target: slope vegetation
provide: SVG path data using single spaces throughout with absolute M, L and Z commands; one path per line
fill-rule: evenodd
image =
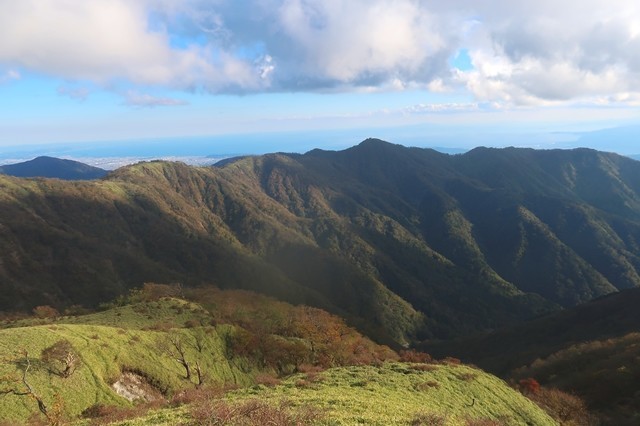
M 432 425 L 455 426 L 490 425 L 557 425 L 558 423 L 531 401 L 502 381 L 477 369 L 461 365 L 388 363 L 380 366 L 357 366 L 333 368 L 319 373 L 294 375 L 274 386 L 259 385 L 231 392 L 217 399 L 201 401 L 187 408 L 158 411 L 125 424 L 142 425 L 169 425 L 183 423 L 199 425 L 214 424 L 246 425 L 283 424 L 351 425 L 358 424 L 386 426 L 391 425 Z
M 25 318 L 6 322 L 0 332 L 0 423 L 17 424 L 48 419 L 48 424 L 105 424 L 123 419 L 127 425 L 219 424 L 244 425 L 283 424 L 360 424 L 383 425 L 422 424 L 461 425 L 495 424 L 516 425 L 521 424 L 556 425 L 556 421 L 530 400 L 498 378 L 449 358 L 438 363 L 426 355 L 413 352 L 402 354 L 413 362 L 399 362 L 397 353 L 376 344 L 345 325 L 342 320 L 316 308 L 294 306 L 246 291 L 224 291 L 210 288 L 187 292 L 186 296 L 202 303 L 167 296 L 184 290 L 175 286 L 147 284 L 144 288 L 114 302 L 110 309 L 90 314 L 52 318 Z
M 14 422 L 24 421 L 45 412 L 52 424 L 59 419 L 74 419 L 105 407 L 126 407 L 138 402 L 165 402 L 186 390 L 203 387 L 247 386 L 255 383 L 258 376 L 274 377 L 289 374 L 305 363 L 320 368 L 358 363 L 377 363 L 398 358 L 388 347 L 379 346 L 345 325 L 342 320 L 316 308 L 296 307 L 261 296 L 244 292 L 227 292 L 211 289 L 193 294 L 202 304 L 172 297 L 160 297 L 170 286 L 148 284 L 143 292 L 137 292 L 106 311 L 81 316 L 7 321 L 0 331 L 0 420 Z M 224 308 L 218 309 L 218 301 L 224 301 Z

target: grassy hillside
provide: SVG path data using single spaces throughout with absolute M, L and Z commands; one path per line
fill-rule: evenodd
M 451 365 L 388 363 L 381 366 L 362 366 L 333 368 L 323 372 L 294 375 L 276 385 L 268 386 L 261 385 L 230 392 L 215 399 L 201 400 L 179 409 L 157 411 L 137 420 L 122 423 L 133 425 L 169 425 L 183 422 L 190 424 L 216 424 L 224 420 L 229 424 L 260 424 L 260 416 L 271 415 L 270 420 L 277 422 L 276 415 L 281 419 L 286 416 L 294 421 L 290 423 L 280 420 L 281 424 L 295 424 L 295 419 L 304 419 L 302 424 L 337 425 L 351 425 L 356 424 L 381 425 L 517 425 L 530 424 L 538 426 L 558 424 L 535 404 L 500 380 L 479 370 L 465 366 Z
M 380 362 L 385 359 L 396 359 L 397 355 L 387 347 L 377 345 L 345 325 L 342 320 L 318 309 L 301 306 L 296 307 L 259 295 L 245 292 L 204 289 L 191 294 L 199 300 L 201 304 L 165 295 L 179 292 L 179 287 L 147 283 L 144 289 L 114 303 L 114 308 L 86 315 L 54 318 L 28 318 L 5 322 L 0 334 L 0 419 L 11 422 L 22 421 L 38 414 L 38 399 L 47 407 L 48 415 L 53 416 L 58 409 L 63 417 L 74 419 L 92 407 L 125 407 L 133 404 L 116 392 L 115 383 L 131 392 L 148 391 L 142 399 L 165 401 L 173 398 L 182 391 L 200 387 L 246 386 L 254 383 L 258 376 L 274 377 L 292 372 L 302 365 L 331 366 L 358 363 Z M 58 342 L 66 342 L 69 348 L 53 357 L 47 355 Z M 63 374 L 70 353 L 74 360 L 71 374 Z M 137 380 L 134 390 L 127 388 Z
M 62 320 L 50 324 L 19 327 L 0 330 L 0 375 L 3 389 L 14 389 L 24 393 L 25 388 L 20 379 L 25 369 L 26 359 L 23 351 L 27 351 L 31 364 L 27 377 L 30 384 L 50 408 L 62 400 L 64 412 L 73 418 L 94 404 L 115 405 L 128 405 L 127 401 L 117 395 L 110 386 L 126 371 L 135 372 L 145 377 L 161 394 L 169 395 L 189 385 L 181 366 L 165 348 L 170 338 L 177 338 L 184 342 L 187 358 L 199 361 L 212 382 L 245 385 L 250 383 L 258 370 L 256 366 L 240 359 L 233 360 L 227 357 L 226 342 L 234 327 L 226 325 L 185 328 L 181 320 L 198 321 L 202 316 L 202 308 L 180 300 L 163 300 L 152 303 L 127 307 L 86 317 Z M 77 370 L 68 379 L 51 373 L 49 367 L 41 358 L 42 351 L 61 339 L 71 343 L 79 358 Z M 38 410 L 37 403 L 27 396 L 7 394 L 0 398 L 0 419 L 12 421 L 25 420 Z M 197 339 L 206 351 L 205 357 L 192 344 Z M 181 309 L 183 314 L 175 315 Z
M 305 375 L 293 376 L 272 389 L 254 388 L 231 393 L 229 399 L 235 401 L 255 398 L 275 403 L 283 399 L 290 400 L 296 405 L 309 405 L 327 409 L 327 417 L 338 424 L 404 425 L 421 418 L 443 418 L 450 424 L 464 424 L 469 420 L 489 420 L 500 421 L 506 424 L 522 424 L 551 425 L 556 423 L 539 409 L 536 405 L 500 380 L 481 371 L 466 366 L 417 364 L 386 364 L 380 367 L 350 367 L 334 369 L 309 377 Z M 427 366 L 428 371 L 420 371 Z

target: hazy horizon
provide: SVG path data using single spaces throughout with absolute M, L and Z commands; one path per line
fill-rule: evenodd
M 480 133 L 471 129 L 459 129 L 446 133 L 444 129 L 433 129 L 428 137 L 419 136 L 412 128 L 338 131 L 299 132 L 260 134 L 244 134 L 217 136 L 184 137 L 114 141 L 102 141 L 38 144 L 6 147 L 0 153 L 0 165 L 21 162 L 43 155 L 80 161 L 107 169 L 113 169 L 143 160 L 160 159 L 179 161 L 194 165 L 210 165 L 221 159 L 241 155 L 257 155 L 276 152 L 303 153 L 313 149 L 340 150 L 356 145 L 365 139 L 371 137 L 402 145 L 433 149 L 448 154 L 459 154 L 480 146 L 502 148 L 512 146 L 522 148 L 547 149 L 571 149 L 583 147 L 630 156 L 638 156 L 640 150 L 635 143 L 640 127 L 633 126 L 600 130 L 591 132 L 510 133 L 506 132 Z

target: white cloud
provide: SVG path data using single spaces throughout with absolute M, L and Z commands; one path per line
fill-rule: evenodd
M 441 92 L 463 87 L 480 102 L 500 102 L 507 105 L 554 104 L 605 98 L 614 103 L 634 102 L 640 92 L 640 5 L 634 0 L 565 0 L 516 1 L 512 0 L 451 0 L 444 2 L 405 0 L 0 0 L 0 67 L 31 70 L 75 81 L 89 81 L 107 86 L 123 80 L 143 87 L 154 86 L 217 92 L 388 90 L 422 89 Z M 461 48 L 468 52 L 474 68 L 463 72 L 450 66 L 450 61 Z
M 547 0 L 532 2 L 517 2 L 502 0 L 483 2 L 483 8 L 477 9 L 479 22 L 473 29 L 467 41 L 471 46 L 469 50 L 475 69 L 456 76 L 479 100 L 496 100 L 516 104 L 540 104 L 559 103 L 613 95 L 617 93 L 640 92 L 640 35 L 638 31 L 640 19 L 640 5 L 633 1 L 619 1 L 614 3 L 598 0 L 552 2 Z
M 0 63 L 12 64 L 22 68 L 74 80 L 86 80 L 106 85 L 115 80 L 123 79 L 136 84 L 217 90 L 240 88 L 258 89 L 261 83 L 258 74 L 253 72 L 252 64 L 220 51 L 192 44 L 183 49 L 171 48 L 169 32 L 162 29 L 151 30 L 149 25 L 151 4 L 144 1 L 112 0 L 88 0 L 84 1 L 66 0 L 0 0 Z

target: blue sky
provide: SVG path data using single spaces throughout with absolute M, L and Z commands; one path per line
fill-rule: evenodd
M 254 142 L 264 135 L 264 150 L 305 150 L 311 143 L 330 148 L 356 144 L 361 137 L 377 136 L 399 143 L 426 146 L 522 145 L 542 148 L 564 146 L 571 140 L 594 141 L 579 136 L 580 132 L 640 125 L 640 6 L 635 1 L 569 0 L 564 2 L 516 0 L 451 0 L 443 3 L 409 0 L 59 0 L 0 0 L 0 151 L 27 146 L 66 143 L 89 145 L 99 141 L 163 140 L 165 145 L 204 136 L 230 150 L 246 136 Z M 597 148 L 622 151 L 636 149 L 627 141 L 625 146 L 611 141 Z

